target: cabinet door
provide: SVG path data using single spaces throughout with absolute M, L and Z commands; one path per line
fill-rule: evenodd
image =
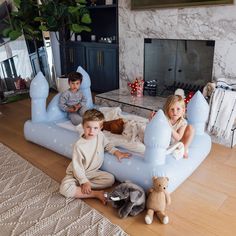
M 74 42 L 70 42 L 66 44 L 61 46 L 61 62 L 62 74 L 66 74 L 70 72 L 75 71 L 77 70 L 78 66 L 81 66 L 85 68 L 85 49 L 83 45 L 79 43 Z
M 91 87 L 92 91 L 99 92 L 105 92 L 113 90 L 118 88 L 118 79 L 117 72 L 118 68 L 117 61 L 117 49 L 115 48 L 110 48 L 105 46 L 101 47 L 97 46 L 96 47 L 92 46 L 88 46 L 87 45 L 86 50 L 87 72 L 89 73 L 91 80 Z

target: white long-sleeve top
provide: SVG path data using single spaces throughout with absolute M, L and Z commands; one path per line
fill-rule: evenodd
M 67 168 L 66 173 L 67 175 L 71 175 L 78 180 L 80 185 L 89 181 L 87 177 L 91 173 L 96 171 L 102 166 L 104 158 L 104 151 L 108 151 L 109 153 L 114 154 L 114 152 L 119 149 L 117 149 L 107 140 L 102 132 L 98 132 L 100 133 L 94 138 L 90 140 L 84 139 L 81 135 L 81 138 L 75 143 L 73 151 L 72 160 L 72 161 Z

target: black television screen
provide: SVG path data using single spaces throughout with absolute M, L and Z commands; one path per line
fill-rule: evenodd
M 1 4 L 0 5 L 0 45 L 4 43 L 8 40 L 10 39 L 6 39 L 3 35 L 4 28 L 5 29 L 9 27 L 10 18 L 11 4 L 5 1 Z

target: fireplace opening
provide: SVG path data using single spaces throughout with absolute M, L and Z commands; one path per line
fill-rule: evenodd
M 144 94 L 148 95 L 166 97 L 174 92 L 177 88 L 181 88 L 185 90 L 185 93 L 192 91 L 202 90 L 206 83 L 212 81 L 212 74 L 214 53 L 215 41 L 211 40 L 186 40 L 164 39 L 154 39 L 146 38 L 144 41 L 144 79 L 145 83 L 144 88 Z

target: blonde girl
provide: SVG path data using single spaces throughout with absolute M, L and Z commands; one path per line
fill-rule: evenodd
M 180 141 L 184 144 L 185 151 L 184 152 L 184 158 L 188 158 L 188 149 L 194 135 L 194 130 L 192 126 L 187 124 L 187 122 L 185 118 L 185 113 L 186 109 L 184 99 L 179 95 L 172 95 L 167 98 L 167 99 L 165 104 L 163 108 L 165 114 L 169 121 L 172 128 L 172 133 L 171 144 L 173 144 Z

